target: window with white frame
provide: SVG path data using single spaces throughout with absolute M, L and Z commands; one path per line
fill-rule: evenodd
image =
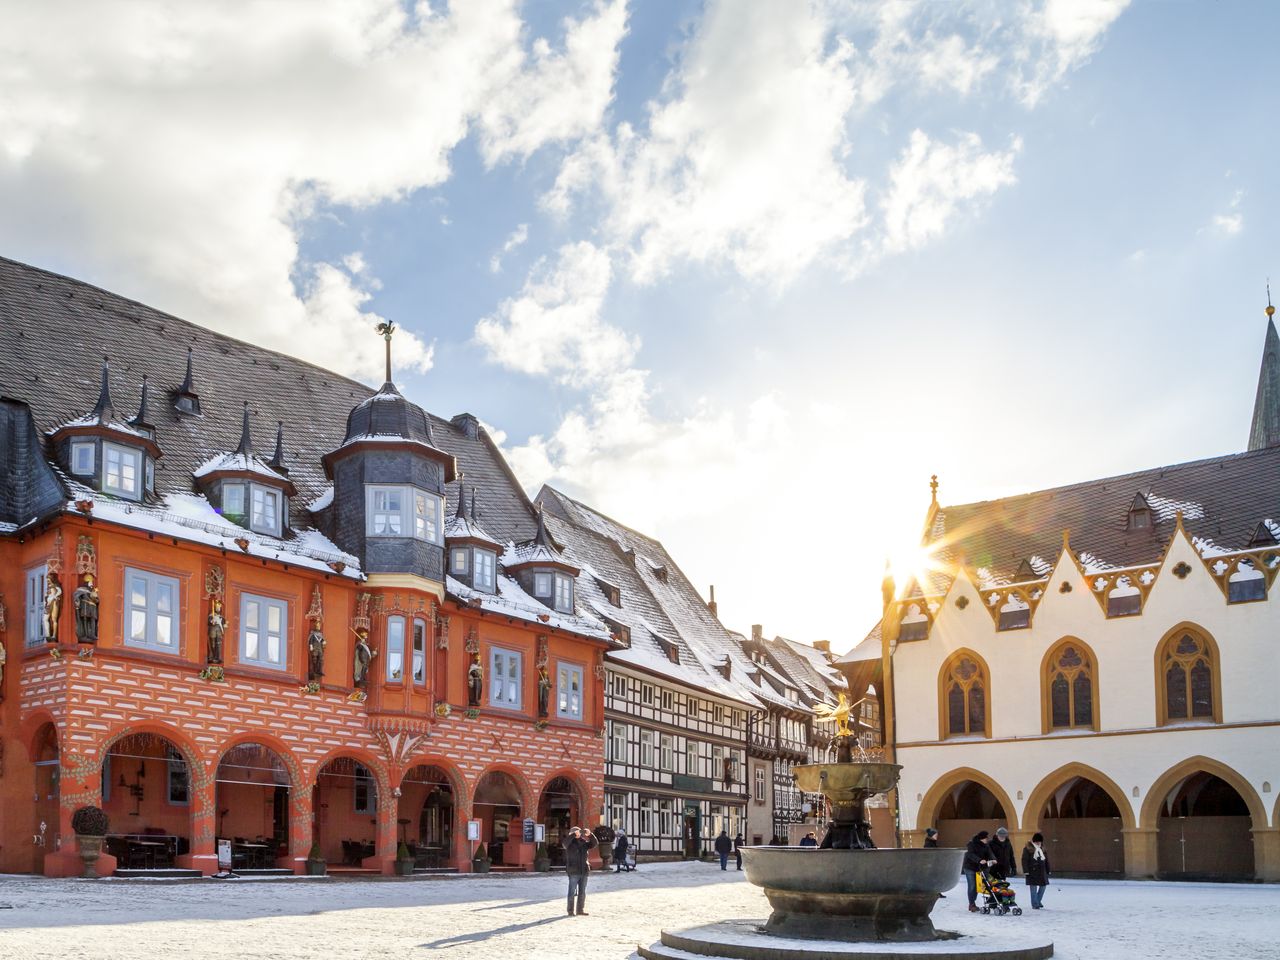
M 25 641 L 28 646 L 38 645 L 44 641 L 44 607 L 47 584 L 47 567 L 43 565 L 26 571 L 25 601 Z
M 456 574 L 465 574 L 468 569 L 468 554 L 469 552 L 467 548 L 455 548 L 451 550 L 450 572 Z
M 711 774 L 712 778 L 722 777 L 724 768 L 724 749 L 722 745 L 713 744 L 711 750 Z
M 697 775 L 699 771 L 699 753 L 697 741 L 687 740 L 685 752 L 686 754 L 686 774 L 691 775 Z
M 415 684 L 425 684 L 426 651 L 426 622 L 420 619 L 414 619 L 413 624 L 412 655 L 412 679 Z
M 554 604 L 556 611 L 572 613 L 574 608 L 573 597 L 573 578 L 565 574 L 557 573 L 555 577 L 555 591 Z
M 357 763 L 354 767 L 354 777 L 353 808 L 355 813 L 360 814 L 375 815 L 377 810 L 377 785 L 372 773 L 364 766 Z
M 222 494 L 222 514 L 230 516 L 242 517 L 246 514 L 245 499 L 245 484 L 238 483 L 223 483 L 221 488 Z
M 658 829 L 660 837 L 671 837 L 673 833 L 672 801 L 668 799 L 663 799 L 658 801 Z
M 754 773 L 754 799 L 759 802 L 764 802 L 766 797 L 766 776 L 764 767 L 756 767 Z
M 662 771 L 671 772 L 673 769 L 673 739 L 671 735 L 665 734 L 660 735 L 659 766 Z
M 491 679 L 490 698 L 491 705 L 508 709 L 521 709 L 521 684 L 522 656 L 517 652 L 493 648 L 490 654 L 490 675 Z
M 477 589 L 491 592 L 495 589 L 496 573 L 496 556 L 494 552 L 485 550 L 474 550 L 473 555 L 473 561 L 474 567 L 472 580 L 473 586 Z
M 71 441 L 70 452 L 71 473 L 78 475 L 93 475 L 96 467 L 95 443 L 90 440 Z
M 653 816 L 654 800 L 650 797 L 642 797 L 639 802 L 639 831 L 642 836 L 651 836 L 653 833 Z
M 178 805 L 190 805 L 190 782 L 188 766 L 180 753 L 174 747 L 166 747 L 166 754 L 168 803 Z
M 611 743 L 612 747 L 612 760 L 619 763 L 626 762 L 627 756 L 627 725 L 616 721 L 610 721 L 612 729 Z
M 625 795 L 616 793 L 609 794 L 607 802 L 609 811 L 609 820 L 612 826 L 616 829 L 626 829 L 625 820 L 626 805 L 625 802 Z
M 174 578 L 126 567 L 125 574 L 126 587 L 124 641 L 126 645 L 142 647 L 171 653 L 178 652 L 178 635 L 175 625 L 178 603 L 178 581 Z
M 646 683 L 642 683 L 640 689 L 642 705 L 650 706 L 653 704 L 654 694 L 654 689 L 652 685 Z
M 387 680 L 393 682 L 401 682 L 403 679 L 405 643 L 405 619 L 400 616 L 392 616 L 387 618 L 386 656 Z
M 654 734 L 652 730 L 642 729 L 640 732 L 640 765 L 646 768 L 652 768 L 654 765 Z
M 534 596 L 538 598 L 550 598 L 552 594 L 552 584 L 553 578 L 551 573 L 535 572 L 533 577 L 534 583 Z
M 283 670 L 286 664 L 287 603 L 282 600 L 242 593 L 240 609 L 240 658 L 243 663 Z
M 442 501 L 440 497 L 428 494 L 422 491 L 413 490 L 413 506 L 414 536 L 418 539 L 440 544 L 440 516 L 442 509 Z
M 661 690 L 661 706 L 664 711 L 672 711 L 674 703 L 673 695 L 672 691 L 665 689 Z
M 612 691 L 614 696 L 621 697 L 625 697 L 627 690 L 627 678 L 619 674 L 612 674 Z
M 583 667 L 559 662 L 557 682 L 557 713 L 559 717 L 581 720 L 583 714 L 582 706 Z
M 137 500 L 141 494 L 142 462 L 142 451 L 110 443 L 103 443 L 104 464 L 102 482 L 103 490 Z
M 404 536 L 405 527 L 406 489 L 397 487 L 371 487 L 367 487 L 368 510 L 367 534 L 373 536 Z
M 280 536 L 282 515 L 281 504 L 282 496 L 280 491 L 256 484 L 251 484 L 251 509 L 249 526 L 253 531 L 275 536 Z

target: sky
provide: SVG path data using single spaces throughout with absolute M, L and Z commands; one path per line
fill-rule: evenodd
M 0 0 L 0 254 L 74 276 L 191 320 L 377 384 L 383 379 L 377 322 L 396 322 L 395 379 L 410 398 L 443 417 L 469 410 L 490 427 L 531 495 L 545 482 L 662 541 L 704 596 L 712 583 L 726 625 L 850 648 L 878 617 L 883 562 L 918 541 L 935 473 L 942 503 L 966 502 L 1244 449 L 1264 334 L 1265 281 L 1280 276 L 1276 42 L 1280 4 L 1104 0 L 747 2 L 469 0 L 451 5 L 368 0 L 286 2 L 34 4 Z

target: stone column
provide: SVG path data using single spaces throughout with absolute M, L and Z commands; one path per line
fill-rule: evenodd
M 218 868 L 215 839 L 216 787 L 215 778 L 217 759 L 208 762 L 188 761 L 191 810 L 189 851 L 187 855 L 177 857 L 176 865 L 183 868 L 197 870 L 206 876 L 217 872 Z
M 1251 831 L 1253 836 L 1255 867 L 1255 879 L 1262 881 L 1280 881 L 1280 828 L 1256 828 Z
M 368 857 L 361 865 L 374 868 L 386 875 L 393 874 L 398 844 L 398 800 L 388 778 L 387 782 L 379 784 L 379 801 L 377 808 L 375 847 L 375 856 L 372 863 Z
M 1121 832 L 1124 850 L 1124 858 L 1125 876 L 1129 878 L 1152 878 L 1156 875 L 1158 859 L 1158 831 L 1153 828 L 1123 828 Z
M 288 793 L 288 851 L 286 857 L 276 863 L 278 867 L 290 870 L 296 874 L 305 873 L 305 863 L 315 838 L 314 823 L 314 787 L 310 785 L 295 785 L 290 786 Z

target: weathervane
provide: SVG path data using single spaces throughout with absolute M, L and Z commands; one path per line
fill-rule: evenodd
M 385 339 L 385 362 L 386 372 L 385 381 L 389 383 L 392 381 L 391 364 L 391 339 L 396 328 L 394 322 L 390 321 L 383 321 L 376 325 L 376 331 Z

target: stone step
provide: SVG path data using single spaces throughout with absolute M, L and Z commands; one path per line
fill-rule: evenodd
M 117 869 L 114 873 L 114 877 L 125 879 L 197 879 L 203 876 L 199 870 L 174 868 L 136 869 L 124 869 Z

